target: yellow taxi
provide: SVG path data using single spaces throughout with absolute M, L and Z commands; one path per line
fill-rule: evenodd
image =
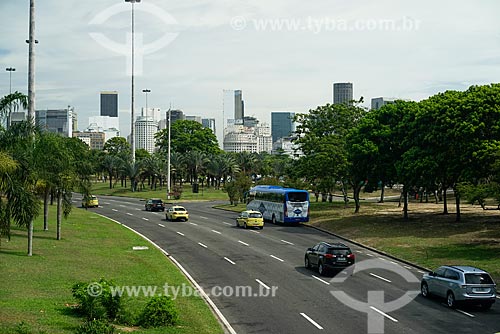
M 264 220 L 262 214 L 258 211 L 248 210 L 240 213 L 240 214 L 236 219 L 236 226 L 239 227 L 244 227 L 245 229 L 249 227 L 258 227 L 263 230 L 264 224 Z
M 97 197 L 94 195 L 90 195 L 88 196 L 83 198 L 82 201 L 82 207 L 86 208 L 93 207 L 97 207 L 99 206 L 99 202 Z
M 187 210 L 184 207 L 176 205 L 171 207 L 165 212 L 166 220 L 181 220 L 186 221 L 189 219 L 189 215 Z

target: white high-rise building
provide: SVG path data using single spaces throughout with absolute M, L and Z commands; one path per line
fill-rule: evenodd
M 144 149 L 150 153 L 154 153 L 155 149 L 155 141 L 154 137 L 158 130 L 158 122 L 151 117 L 141 116 L 136 119 L 135 124 L 135 135 L 136 149 Z
M 239 123 L 241 122 L 232 122 L 225 130 L 223 145 L 224 151 L 229 152 L 245 152 L 243 151 L 254 153 L 266 152 L 271 153 L 272 149 L 272 143 L 271 130 L 269 126 L 265 124 L 254 126 L 245 126 Z

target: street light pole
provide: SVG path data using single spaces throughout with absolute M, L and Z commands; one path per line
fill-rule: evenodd
M 149 147 L 148 143 L 149 139 L 148 134 L 149 131 L 148 130 L 149 125 L 148 118 L 148 93 L 152 92 L 151 91 L 150 89 L 144 89 L 141 91 L 145 93 L 146 100 L 145 117 L 145 147 L 148 152 L 149 152 Z
M 171 172 L 170 168 L 171 160 L 171 106 L 168 110 L 168 144 L 167 171 L 167 199 L 170 199 L 171 189 Z
M 134 26 L 135 22 L 134 13 L 134 4 L 142 2 L 139 0 L 125 0 L 125 2 L 129 2 L 132 6 L 131 15 L 131 29 L 132 33 L 131 40 L 131 65 L 132 69 L 131 76 L 131 151 L 132 149 L 131 156 L 132 162 L 135 162 L 135 120 L 134 103 L 135 105 L 134 96 L 134 89 L 135 91 L 134 83 L 135 85 L 134 78 L 134 43 L 135 39 L 134 34 Z
M 29 29 L 29 56 L 28 63 L 29 61 L 28 76 L 28 120 L 34 124 L 35 124 L 35 42 L 36 44 L 35 35 L 35 0 L 30 0 Z M 29 254 L 31 257 L 31 249 L 29 249 Z
M 6 71 L 10 72 L 9 73 L 10 80 L 9 89 L 9 94 L 12 94 L 12 72 L 16 71 L 16 69 L 12 67 L 8 67 L 10 68 L 6 68 Z

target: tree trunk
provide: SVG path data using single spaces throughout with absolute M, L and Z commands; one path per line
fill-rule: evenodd
M 381 194 L 380 198 L 379 203 L 384 203 L 384 196 L 385 190 L 385 186 L 384 182 L 382 182 L 381 187 Z
M 461 220 L 460 202 L 460 196 L 456 189 L 454 190 L 456 202 L 456 222 L 460 222 Z
M 443 190 L 443 214 L 448 214 L 449 212 L 448 213 L 447 200 L 447 188 L 446 186 Z
M 356 185 L 355 187 L 354 185 L 354 193 L 355 209 L 355 213 L 359 213 L 360 207 L 360 200 L 359 195 L 362 187 L 360 185 Z
M 61 230 L 62 212 L 62 192 L 59 191 L 57 195 L 57 240 L 61 240 Z
M 110 181 L 109 185 L 109 189 L 112 189 L 113 184 L 112 183 L 112 174 L 109 174 L 109 183 Z
M 33 244 L 33 220 L 31 220 L 28 227 L 28 256 L 32 256 Z
M 403 193 L 404 200 L 403 211 L 404 215 L 404 219 L 407 220 L 409 219 L 408 210 L 408 193 L 404 187 L 404 195 Z
M 50 187 L 46 187 L 45 189 L 44 198 L 44 231 L 48 231 L 48 221 L 49 205 Z

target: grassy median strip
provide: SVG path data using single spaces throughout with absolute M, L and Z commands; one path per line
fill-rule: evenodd
M 159 251 L 140 237 L 115 223 L 81 209 L 74 209 L 67 221 L 63 221 L 62 232 L 63 239 L 59 241 L 55 240 L 55 222 L 49 226 L 50 231 L 43 231 L 41 219 L 35 221 L 34 257 L 26 257 L 27 238 L 24 230 L 14 229 L 11 241 L 2 240 L 0 247 L 0 271 L 2 279 L 2 287 L 0 291 L 0 333 L 18 333 L 17 328 L 22 321 L 31 329 L 31 334 L 48 333 L 52 334 L 74 333 L 76 328 L 82 324 L 82 318 L 76 316 L 74 311 L 75 301 L 71 294 L 71 286 L 77 282 L 91 282 L 102 277 L 113 280 L 117 286 L 140 286 L 156 288 L 156 295 L 163 294 L 165 284 L 176 287 L 190 284 L 174 265 Z M 166 327 L 146 330 L 134 327 L 122 327 L 116 332 L 151 333 L 223 333 L 222 329 L 203 299 L 197 296 L 183 297 L 179 296 L 174 301 L 180 316 L 180 322 L 174 327 Z M 142 292 L 136 297 L 123 297 L 126 310 L 132 314 L 140 312 L 148 299 Z M 133 251 L 133 246 L 147 246 L 147 250 Z

